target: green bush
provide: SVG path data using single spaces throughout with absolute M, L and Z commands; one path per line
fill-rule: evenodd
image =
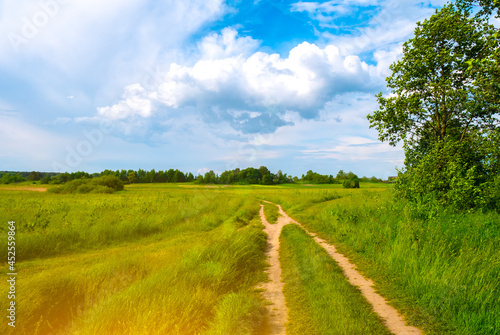
M 462 210 L 480 207 L 490 207 L 498 202 L 498 178 L 493 180 L 483 165 L 478 153 L 470 143 L 464 142 L 444 141 L 439 143 L 416 164 L 404 172 L 400 172 L 395 186 L 397 194 L 414 203 L 434 203 Z
M 104 186 L 111 189 L 115 191 L 120 191 L 124 189 L 124 185 L 123 183 L 118 177 L 109 175 L 103 177 L 95 178 L 91 179 L 91 184 L 102 186 Z
M 360 187 L 359 182 L 359 180 L 355 179 L 348 179 L 343 182 L 343 188 L 358 188 Z
M 82 194 L 95 193 L 103 193 L 108 194 L 123 190 L 124 186 L 123 182 L 117 177 L 113 176 L 103 176 L 105 177 L 100 177 L 89 179 L 84 178 L 71 181 L 59 187 L 49 189 L 49 192 L 60 194 L 66 194 L 75 193 Z

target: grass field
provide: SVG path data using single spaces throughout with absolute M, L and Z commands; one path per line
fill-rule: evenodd
M 390 190 L 371 188 L 366 184 L 359 190 L 337 190 L 325 187 L 312 191 L 308 189 L 268 190 L 261 198 L 281 204 L 285 210 L 309 230 L 334 243 L 340 251 L 353 260 L 365 275 L 374 280 L 380 292 L 404 313 L 406 318 L 429 334 L 497 334 L 500 326 L 500 215 L 496 213 L 456 213 L 443 211 L 427 212 L 411 211 L 400 202 L 395 200 Z
M 289 309 L 289 316 L 290 320 L 287 329 L 287 334 L 292 335 L 308 334 L 312 335 L 359 334 L 373 335 L 378 334 L 391 334 L 373 312 L 370 305 L 363 299 L 358 290 L 349 284 L 344 278 L 343 272 L 332 258 L 308 235 L 299 227 L 295 225 L 288 225 L 282 230 L 281 238 L 280 257 L 283 269 L 283 279 L 285 283 L 284 293 Z
M 16 243 L 16 329 L 7 326 L 7 321 L 0 323 L 0 334 L 266 334 L 265 303 L 255 287 L 264 280 L 266 240 L 258 215 L 262 198 L 277 203 L 309 230 L 332 242 L 375 282 L 379 291 L 404 313 L 406 318 L 429 334 L 494 334 L 500 327 L 500 215 L 493 213 L 458 214 L 440 211 L 422 213 L 410 210 L 393 199 L 390 185 L 365 183 L 359 190 L 344 190 L 338 185 L 312 186 L 299 185 L 269 186 L 205 187 L 186 184 L 134 185 L 114 194 L 65 195 L 0 188 L 0 234 L 1 278 L 7 278 L 7 222 L 16 221 Z M 292 318 L 289 328 L 290 334 L 299 334 L 305 323 L 312 334 L 335 334 L 328 329 L 353 330 L 372 329 L 374 334 L 383 334 L 385 330 L 355 289 L 349 286 L 335 265 L 297 226 L 286 226 L 281 237 L 286 296 Z M 6 279 L 0 282 L 0 309 L 6 311 L 8 290 Z M 264 207 L 269 223 L 276 219 L 278 212 L 271 206 Z M 336 297 L 337 306 L 327 299 L 317 299 L 328 295 Z M 353 324 L 353 314 L 365 321 Z
M 177 187 L 137 186 L 115 195 L 63 195 L 17 191 L 1 192 L 2 221 L 16 221 L 18 231 L 17 238 L 17 323 L 15 331 L 4 322 L 0 323 L 0 334 L 44 334 L 60 332 L 66 334 L 209 334 L 228 333 L 237 328 L 241 334 L 253 334 L 262 323 L 264 303 L 253 287 L 263 280 L 265 236 L 262 232 L 258 218 L 259 203 L 240 194 L 230 197 L 216 190 L 198 189 L 194 190 Z M 7 309 L 7 286 L 3 279 L 0 288 L 2 311 Z M 0 274 L 5 278 L 8 271 L 4 262 Z M 2 250 L 7 250 L 5 237 L 0 243 Z

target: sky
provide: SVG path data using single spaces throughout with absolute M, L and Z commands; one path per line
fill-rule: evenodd
M 290 1 L 280 0 L 40 0 L 34 1 L 0 0 L 0 171 L 100 172 L 105 169 L 178 169 L 196 174 L 212 170 L 218 172 L 238 168 L 266 166 L 273 172 L 281 171 L 297 177 L 309 171 L 336 175 L 339 170 L 352 171 L 360 176 L 387 178 L 403 167 L 404 150 L 378 141 L 377 131 L 370 128 L 366 116 L 378 108 L 375 95 L 380 92 L 387 94 L 385 79 L 390 73 L 389 65 L 402 57 L 402 44 L 412 36 L 416 23 L 432 15 L 446 1 L 383 0 Z

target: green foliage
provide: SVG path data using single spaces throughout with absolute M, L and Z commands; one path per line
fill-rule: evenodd
M 303 174 L 301 180 L 304 182 L 314 184 L 331 184 L 336 183 L 336 181 L 333 177 L 332 175 L 322 175 L 311 170 L 309 170 L 304 176 Z
M 293 183 L 292 179 L 280 170 L 275 174 L 271 173 L 265 166 L 262 166 L 258 169 L 251 167 L 242 170 L 238 168 L 237 169 L 224 171 L 220 176 L 213 171 L 206 172 L 204 176 L 199 175 L 194 183 L 199 184 L 218 184 L 229 185 L 233 184 L 242 185 L 253 185 L 257 184 L 266 185 L 273 185 L 287 183 Z
M 343 183 L 343 188 L 360 188 L 359 179 L 357 175 L 351 172 L 344 174 L 345 179 L 346 178 Z
M 361 294 L 358 289 L 347 282 L 341 269 L 325 250 L 320 246 L 298 226 L 289 225 L 284 227 L 280 237 L 280 259 L 282 263 L 284 287 L 284 292 L 289 310 L 289 323 L 287 327 L 287 334 L 293 335 L 312 334 L 316 335 L 339 334 L 390 334 L 381 321 Z
M 41 174 L 40 172 L 32 171 L 27 178 L 28 181 L 37 181 L 41 179 L 42 177 L 41 178 Z
M 481 5 L 486 12 L 473 16 L 469 1 L 464 0 L 454 4 L 448 4 L 422 23 L 418 22 L 414 37 L 403 45 L 403 59 L 391 65 L 392 75 L 386 79 L 391 92 L 391 97 L 384 97 L 381 92 L 377 97 L 380 109 L 368 116 L 371 126 L 377 128 L 380 140 L 388 141 L 392 146 L 403 140 L 406 157 L 405 164 L 406 169 L 399 174 L 397 189 L 401 195 L 418 206 L 446 205 L 458 209 L 485 208 L 497 208 L 494 178 L 500 173 L 499 132 L 500 91 L 498 65 L 500 40 L 497 32 L 484 14 L 494 9 L 492 1 L 482 1 Z
M 344 180 L 343 184 L 343 188 L 358 188 L 360 187 L 359 180 L 355 179 L 346 179 L 348 180 Z
M 477 206 L 481 200 L 481 189 L 480 185 L 484 181 L 479 170 L 481 168 L 474 163 L 477 163 L 476 153 L 469 148 L 465 143 L 459 144 L 451 142 L 443 142 L 422 158 L 420 164 L 411 168 L 404 173 L 400 172 L 396 185 L 396 190 L 405 198 L 413 202 L 422 203 L 436 201 L 444 205 L 448 205 L 458 208 L 471 208 Z
M 450 211 L 438 206 L 430 208 L 416 208 L 395 199 L 391 190 L 361 190 L 357 192 L 338 191 L 341 197 L 331 202 L 319 203 L 309 202 L 305 199 L 319 195 L 320 191 L 291 189 L 287 191 L 283 189 L 276 193 L 269 193 L 268 200 L 280 200 L 284 209 L 309 230 L 334 243 L 337 249 L 351 260 L 361 271 L 374 281 L 378 291 L 400 310 L 411 323 L 423 329 L 426 334 L 477 334 L 484 335 L 495 334 L 500 327 L 500 320 L 497 316 L 500 312 L 500 283 L 497 278 L 500 271 L 500 254 L 498 250 L 500 243 L 500 214 L 493 212 L 480 212 L 470 213 Z M 304 263 L 305 270 L 298 272 L 307 274 L 308 263 Z M 299 313 L 306 314 L 308 308 L 303 307 Z M 291 269 L 284 267 L 284 272 Z
M 425 154 L 427 147 L 448 137 L 461 141 L 474 131 L 493 127 L 498 121 L 495 117 L 499 110 L 500 88 L 483 81 L 489 74 L 469 67 L 471 61 L 491 59 L 493 50 L 498 48 L 499 41 L 493 36 L 496 30 L 486 20 L 471 16 L 469 12 L 460 10 L 450 4 L 445 6 L 424 22 L 416 24 L 415 37 L 405 43 L 403 48 L 404 58 L 391 66 L 392 75 L 386 79 L 393 96 L 386 98 L 380 93 L 377 98 L 381 109 L 368 116 L 372 127 L 378 128 L 380 141 L 387 141 L 392 145 L 404 140 L 406 146 Z
M 13 174 L 15 173 L 5 173 L 1 176 L 0 180 L 0 184 L 4 184 L 17 183 L 25 181 L 26 179 L 22 177 L 19 173 Z
M 94 193 L 113 193 L 116 191 L 120 191 L 124 189 L 124 184 L 119 178 L 112 175 L 106 175 L 103 177 L 98 177 L 90 179 L 79 179 L 73 180 L 69 182 L 62 186 L 54 188 L 49 189 L 48 192 L 60 194 L 79 193 L 79 194 Z

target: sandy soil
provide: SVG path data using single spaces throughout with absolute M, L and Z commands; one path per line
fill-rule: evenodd
M 382 296 L 375 292 L 374 283 L 370 280 L 364 277 L 356 270 L 356 266 L 350 262 L 348 258 L 337 252 L 335 246 L 309 232 L 301 225 L 289 217 L 282 209 L 280 205 L 277 205 L 280 213 L 284 219 L 285 222 L 298 224 L 303 229 L 320 245 L 324 248 L 333 259 L 337 262 L 352 285 L 358 287 L 365 298 L 372 305 L 375 312 L 383 319 L 386 326 L 392 333 L 397 335 L 416 334 L 422 334 L 421 330 L 412 326 L 406 325 L 404 318 L 399 314 L 395 308 L 388 304 L 388 303 Z
M 5 188 L 1 187 L 0 190 L 5 190 L 22 191 L 29 191 L 44 192 L 48 189 L 47 188 L 43 188 L 29 187 L 21 187 Z
M 285 302 L 285 298 L 283 292 L 284 285 L 281 279 L 281 267 L 279 259 L 279 237 L 283 226 L 290 223 L 284 216 L 279 217 L 276 224 L 269 224 L 266 219 L 264 213 L 264 206 L 261 205 L 260 215 L 261 220 L 265 227 L 264 232 L 268 234 L 267 243 L 267 260 L 270 265 L 267 270 L 269 281 L 259 285 L 259 289 L 263 289 L 262 296 L 270 303 L 267 307 L 268 311 L 268 324 L 271 335 L 286 335 L 285 325 L 288 319 L 288 311 Z

